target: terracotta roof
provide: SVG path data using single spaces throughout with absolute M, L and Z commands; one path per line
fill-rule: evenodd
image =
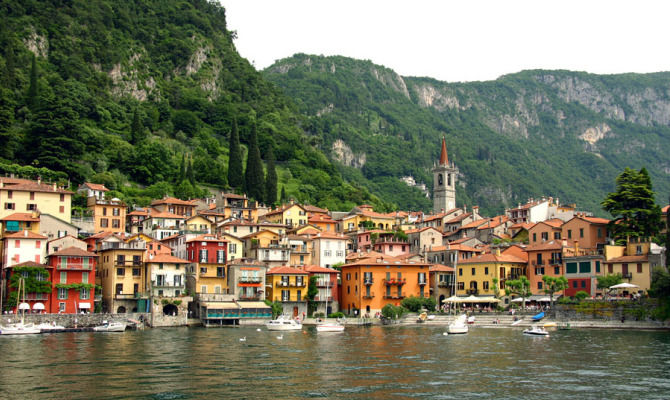
M 667 213 L 668 211 L 669 208 L 670 210 L 670 205 L 667 205 L 662 208 L 662 213 Z
M 136 216 L 134 215 L 143 216 L 148 216 L 149 214 L 149 212 L 145 210 L 133 210 L 133 211 L 127 214 L 127 216 Z
M 419 262 L 407 261 L 406 259 L 399 257 L 395 257 L 374 252 L 368 253 L 360 253 L 364 256 L 355 261 L 343 265 L 343 268 L 347 266 L 362 265 L 393 265 L 397 266 L 408 265 L 414 266 L 425 265 L 429 264 L 424 262 Z
M 76 247 L 72 246 L 67 248 L 66 248 L 53 253 L 49 256 L 65 256 L 86 257 L 98 257 L 98 255 Z
M 498 255 L 490 253 L 464 260 L 460 260 L 459 265 L 467 264 L 488 263 L 522 263 L 526 265 L 527 261 L 513 255 L 505 254 Z
M 314 238 L 333 239 L 345 240 L 349 240 L 349 238 L 345 236 L 330 233 L 326 232 L 318 232 L 314 237 Z
M 520 222 L 522 223 L 517 223 L 513 225 L 512 225 L 507 229 L 523 229 L 527 230 L 535 226 L 535 224 L 533 223 L 528 223 Z
M 186 243 L 197 241 L 216 242 L 227 242 L 227 240 L 216 236 L 217 235 L 209 234 L 204 234 L 193 238 L 186 241 Z
M 431 215 L 424 218 L 423 221 L 423 222 L 427 222 L 435 220 L 440 219 L 447 215 L 447 213 L 440 213 L 432 215 Z
M 275 236 L 279 236 L 279 234 L 275 232 L 268 230 L 264 230 L 266 229 L 254 232 L 242 237 L 242 239 L 252 238 L 259 235 L 261 233 L 267 232 Z
M 462 226 L 460 229 L 463 229 L 476 228 L 482 225 L 487 223 L 489 221 L 486 219 L 480 219 L 471 222 Z
M 182 264 L 186 263 L 190 263 L 190 261 L 178 258 L 171 255 L 165 254 L 158 254 L 154 256 L 153 257 L 145 262 L 154 263 L 178 263 Z
M 301 205 L 297 204 L 289 204 L 291 203 L 283 205 L 282 206 L 274 210 L 272 210 L 265 214 L 264 216 L 268 216 L 273 215 L 280 214 L 292 207 L 296 206 L 304 210 L 305 210 Z
M 340 272 L 336 270 L 331 268 L 327 268 L 316 265 L 308 265 L 303 267 L 304 271 L 312 273 L 334 273 L 336 274 Z
M 366 216 L 372 218 L 395 218 L 387 214 L 379 213 L 373 211 L 369 211 L 364 209 L 365 210 L 361 210 L 360 215 Z
M 11 221 L 34 222 L 38 222 L 40 221 L 40 217 L 34 217 L 33 218 L 32 213 L 15 213 L 1 219 L 0 220 L 1 221 Z
M 304 275 L 308 273 L 307 272 L 299 269 L 286 266 L 280 266 L 272 268 L 266 272 L 266 275 L 281 274 L 300 274 Z
M 525 251 L 531 251 L 554 250 L 558 250 L 563 248 L 563 246 L 562 241 L 558 242 L 559 241 L 555 241 L 551 241 L 537 244 L 527 246 Z
M 62 188 L 56 187 L 54 189 L 54 184 L 38 183 L 34 181 L 25 181 L 21 183 L 11 184 L 4 178 L 0 178 L 0 182 L 5 184 L 0 190 L 30 191 L 37 192 L 64 193 L 62 194 L 73 194 L 73 192 Z
M 429 267 L 429 272 L 454 272 L 454 267 L 452 267 L 440 264 L 434 264 Z
M 440 164 L 441 165 L 448 165 L 448 158 L 447 154 L 446 141 L 444 137 L 443 138 L 441 147 Z
M 47 237 L 25 230 L 11 234 L 7 234 L 2 237 L 6 239 L 10 238 L 21 239 L 19 238 L 28 239 L 47 239 Z
M 114 234 L 111 232 L 106 231 L 102 231 L 88 237 L 87 239 L 100 239 L 105 238 L 112 235 Z
M 304 209 L 309 212 L 320 213 L 328 213 L 328 209 L 319 208 L 319 207 L 311 205 L 304 205 L 303 208 Z
M 149 218 L 155 218 L 176 219 L 186 219 L 186 217 L 172 213 L 168 212 L 161 212 L 154 210 L 152 210 L 151 215 L 150 213 Z
M 165 204 L 173 204 L 180 205 L 193 206 L 192 202 L 190 201 L 181 200 L 173 197 L 168 197 L 161 199 L 152 201 L 151 204 L 152 206 L 156 205 Z
M 412 229 L 404 231 L 405 235 L 406 234 L 420 233 L 431 229 L 437 231 L 438 233 L 442 233 L 440 231 L 433 227 L 423 227 L 425 228 L 416 229 Z
M 315 214 L 317 215 L 313 215 L 308 218 L 308 222 L 313 223 L 311 222 L 315 222 L 336 223 L 330 216 L 321 214 Z
M 510 220 L 505 216 L 498 216 L 492 218 L 487 221 L 485 225 L 482 225 L 477 228 L 478 230 L 489 229 L 497 227 L 506 222 Z
M 243 195 L 240 195 L 232 193 L 224 193 L 221 195 L 225 198 L 240 199 L 245 199 L 247 198 Z
M 445 225 L 447 224 L 456 223 L 461 221 L 473 215 L 471 214 L 473 213 L 464 213 L 460 215 L 449 220 L 444 223 Z
M 80 242 L 85 243 L 85 242 L 70 234 L 68 234 L 63 236 L 49 240 L 48 243 L 49 243 L 62 239 L 69 237 L 74 239 Z
M 647 262 L 649 258 L 645 255 L 639 255 L 641 256 L 634 255 L 636 256 L 627 256 L 617 257 L 604 261 L 607 263 L 620 263 L 641 262 Z
M 564 221 L 557 218 L 553 218 L 553 219 L 546 220 L 541 222 L 556 228 L 560 228 L 564 223 Z
M 108 191 L 110 190 L 103 185 L 105 184 L 99 184 L 87 182 L 82 185 L 82 186 L 86 186 L 92 190 L 103 191 Z
M 607 224 L 611 221 L 610 220 L 602 218 L 594 217 L 582 217 L 587 221 L 596 224 Z
M 161 242 L 168 241 L 176 238 L 182 235 L 178 234 L 174 234 L 167 237 L 163 238 L 159 240 Z

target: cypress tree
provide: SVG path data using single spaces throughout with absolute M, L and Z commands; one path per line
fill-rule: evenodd
M 196 188 L 196 182 L 193 167 L 193 162 L 192 158 L 190 158 L 188 166 L 186 170 L 186 176 L 193 188 Z
M 280 198 L 280 201 L 282 204 L 285 203 L 286 199 L 286 195 L 285 186 L 282 186 Z
M 269 146 L 267 157 L 267 169 L 265 181 L 265 201 L 267 205 L 274 205 L 277 200 L 277 174 L 275 166 L 275 161 L 272 146 Z
M 177 178 L 176 183 L 179 184 L 186 178 L 186 174 L 185 169 L 186 168 L 185 163 L 185 155 L 186 154 L 182 153 L 182 157 L 179 169 L 179 174 Z
M 137 144 L 144 139 L 143 128 L 141 121 L 140 121 L 138 109 L 136 108 L 134 112 L 133 119 L 131 125 L 131 143 Z
M 228 182 L 229 186 L 236 190 L 242 189 L 244 185 L 244 181 L 241 152 L 240 150 L 239 135 L 236 119 L 234 119 L 232 130 L 230 135 L 229 146 Z
M 256 125 L 253 124 L 250 136 L 247 163 L 245 173 L 245 190 L 248 196 L 253 199 L 259 201 L 263 201 L 264 197 L 264 178 L 263 167 L 261 159 L 257 136 Z
M 38 97 L 37 67 L 36 62 L 36 57 L 34 53 L 32 57 L 30 76 L 30 82 L 28 90 L 26 99 L 26 103 L 33 112 L 38 101 L 37 97 Z
M 666 213 L 666 249 L 670 249 L 670 209 L 668 209 Z M 670 256 L 669 258 L 667 254 L 666 256 L 666 266 L 670 266 Z M 669 199 L 669 205 L 670 203 L 670 197 Z

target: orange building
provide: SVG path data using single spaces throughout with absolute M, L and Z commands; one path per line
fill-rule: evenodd
M 354 259 L 341 267 L 341 298 L 340 309 L 351 315 L 374 315 L 382 309 L 386 304 L 399 305 L 403 298 L 411 296 L 420 297 L 429 297 L 429 264 L 421 262 L 408 261 L 403 259 L 389 256 L 374 252 L 362 254 L 360 258 Z
M 545 285 L 542 279 L 546 275 L 554 277 L 564 276 L 565 272 L 563 265 L 563 242 L 559 240 L 552 240 L 542 243 L 532 244 L 525 249 L 528 255 L 528 261 L 527 276 L 530 282 L 530 289 L 533 294 L 544 294 Z M 559 296 L 563 291 L 554 294 Z
M 577 215 L 562 225 L 562 238 L 567 240 L 569 246 L 576 245 L 578 248 L 590 250 L 593 254 L 602 254 L 608 236 L 607 227 L 609 220 L 601 218 L 589 217 Z
M 118 233 L 125 232 L 126 224 L 126 205 L 120 200 L 115 198 L 110 200 L 100 199 L 93 197 L 89 197 L 87 200 L 87 208 L 93 212 L 94 228 L 92 233 L 96 234 L 100 232 L 109 232 Z
M 559 219 L 552 219 L 537 223 L 528 229 L 528 242 L 530 245 L 534 245 L 555 240 L 560 240 L 561 238 L 563 221 Z

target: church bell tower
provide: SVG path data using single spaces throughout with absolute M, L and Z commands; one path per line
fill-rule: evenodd
M 436 214 L 456 208 L 456 192 L 455 187 L 458 170 L 453 163 L 449 163 L 446 146 L 445 138 L 443 137 L 440 157 L 439 161 L 432 170 L 434 176 L 433 195 L 433 213 Z

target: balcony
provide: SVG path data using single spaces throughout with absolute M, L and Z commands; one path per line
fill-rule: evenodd
M 82 270 L 89 270 L 93 269 L 91 264 L 76 263 L 69 262 L 65 264 L 59 264 L 57 265 L 57 269 L 61 270 L 65 269 Z
M 404 294 L 385 294 L 384 297 L 386 299 L 402 299 L 405 297 Z
M 632 273 L 628 272 L 629 273 L 623 273 L 622 276 L 623 279 L 628 279 L 628 280 L 632 279 Z
M 369 286 L 373 284 L 374 280 L 372 278 L 368 278 L 364 280 L 364 285 Z
M 515 280 L 519 278 L 520 276 L 521 275 L 513 274 L 508 274 L 506 278 L 506 280 Z
M 423 280 L 423 281 L 421 280 L 417 283 L 421 286 L 423 286 L 427 285 L 427 281 Z
M 331 288 L 333 287 L 333 283 L 330 281 L 317 280 L 316 284 L 318 288 L 319 287 Z
M 544 261 L 545 260 L 532 260 L 531 263 L 533 266 L 543 266 L 545 264 Z
M 238 278 L 238 282 L 241 283 L 261 283 L 262 281 L 262 277 L 253 277 L 243 276 Z
M 471 295 L 478 295 L 479 291 L 478 289 L 467 289 L 466 292 L 466 294 Z
M 551 259 L 548 261 L 549 265 L 562 265 L 562 259 L 558 258 L 560 259 Z
M 235 299 L 234 295 L 230 294 L 197 294 L 196 296 L 199 301 L 206 302 L 231 302 Z
M 186 284 L 182 283 L 168 282 L 164 282 L 156 283 L 156 281 L 152 281 L 152 288 L 165 288 L 184 289 Z
M 277 281 L 275 286 L 278 287 L 289 287 L 289 282 L 281 281 Z
M 384 283 L 386 286 L 395 285 L 404 285 L 406 282 L 407 281 L 403 278 L 391 278 L 389 279 L 384 279 Z
M 452 287 L 452 283 L 446 282 L 442 281 L 444 282 L 438 282 L 438 287 L 443 288 L 447 288 Z
M 253 295 L 239 295 L 239 300 L 260 300 L 262 299 L 261 294 L 257 294 Z
M 317 301 L 326 302 L 326 301 L 330 302 L 333 301 L 333 297 L 331 296 L 327 297 L 315 296 L 314 300 Z
M 114 295 L 114 298 L 117 300 L 133 300 L 137 298 L 139 298 L 139 293 L 128 294 L 118 293 Z
M 49 293 L 29 293 L 25 295 L 25 300 L 28 301 L 44 301 L 48 300 Z
M 141 259 L 137 260 L 132 260 L 116 259 L 114 263 L 114 266 L 118 267 L 131 266 L 142 266 L 142 261 Z
M 300 281 L 302 282 L 291 282 L 289 286 L 292 287 L 304 287 L 306 286 L 306 282 L 304 281 Z
M 375 297 L 374 292 L 373 294 L 372 292 L 368 294 L 364 294 L 363 297 L 365 299 L 371 299 Z

